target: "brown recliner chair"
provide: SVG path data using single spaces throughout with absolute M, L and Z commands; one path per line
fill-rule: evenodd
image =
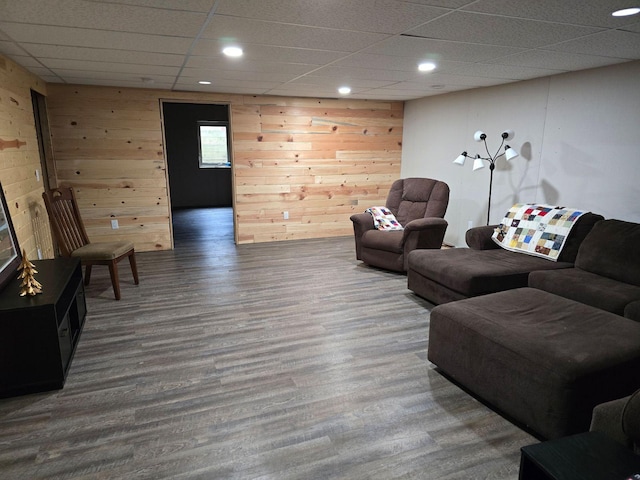
M 440 248 L 448 225 L 444 218 L 449 200 L 449 186 L 441 181 L 425 178 L 408 178 L 395 181 L 392 185 L 385 204 L 404 228 L 404 230 L 392 231 L 383 231 L 375 229 L 372 215 L 368 213 L 355 214 L 350 217 L 353 223 L 357 258 L 367 264 L 399 272 L 407 272 L 407 258 L 410 251 L 417 249 Z

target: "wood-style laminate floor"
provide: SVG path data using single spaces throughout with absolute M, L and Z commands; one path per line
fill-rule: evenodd
M 395 479 L 517 479 L 520 447 L 537 441 L 449 382 L 426 360 L 430 304 L 406 289 L 406 276 L 366 267 L 355 260 L 352 237 L 234 246 L 230 209 L 176 211 L 174 215 L 175 250 L 137 254 L 141 285 L 134 286 L 126 261 L 121 264 L 122 301 L 114 301 L 106 268 L 95 267 L 87 293 L 89 314 L 64 390 L 0 400 L 0 479 Z

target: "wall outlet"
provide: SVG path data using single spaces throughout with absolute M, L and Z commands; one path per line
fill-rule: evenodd
M 283 218 L 284 220 L 288 220 L 289 218 L 289 213 L 288 211 L 284 211 L 283 214 Z
M 116 219 L 112 219 L 111 222 L 111 228 L 114 229 L 118 229 L 119 227 L 118 220 Z

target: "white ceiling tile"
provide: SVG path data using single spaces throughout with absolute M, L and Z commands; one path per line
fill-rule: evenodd
M 397 84 L 397 88 L 406 88 L 410 90 L 428 87 L 435 85 L 460 86 L 466 87 L 477 86 L 491 86 L 500 83 L 505 83 L 508 79 L 493 78 L 489 77 L 470 76 L 455 74 L 440 74 L 432 73 L 421 77 L 415 77 L 407 81 Z
M 36 59 L 30 56 L 24 56 L 24 51 L 22 55 L 15 55 L 7 54 L 7 56 L 20 65 L 26 68 L 37 67 L 42 67 L 42 64 Z
M 202 63 L 202 67 L 191 67 L 192 63 L 189 62 L 188 69 L 196 71 L 209 72 L 222 71 L 233 72 L 231 71 L 244 72 L 247 74 L 256 73 L 269 73 L 284 74 L 298 76 L 312 71 L 319 67 L 315 66 L 296 64 L 273 63 L 265 62 L 240 62 L 236 63 L 232 62 L 227 63 L 220 61 L 201 62 L 198 60 L 194 60 L 194 66 Z
M 405 33 L 431 38 L 460 41 L 471 43 L 532 48 L 556 43 L 577 37 L 592 34 L 601 30 L 599 28 L 575 26 L 507 17 L 491 16 L 485 14 L 467 13 L 458 11 Z
M 208 17 L 205 13 L 132 6 L 107 2 L 92 2 L 81 0 L 22 0 L 4 2 L 2 21 L 24 24 L 32 23 L 42 25 L 74 27 L 123 32 L 130 32 L 188 37 L 197 34 Z
M 148 65 L 143 65 L 127 63 L 89 62 L 76 60 L 54 59 L 41 59 L 42 64 L 46 67 L 54 71 L 59 70 L 89 70 L 97 72 L 128 73 L 134 73 L 143 75 L 148 74 L 170 76 L 179 74 L 179 68 L 174 66 Z
M 129 5 L 144 7 L 148 7 L 173 10 L 180 10 L 194 12 L 209 12 L 215 4 L 217 0 L 182 0 L 178 1 L 174 0 L 109 0 L 109 2 L 114 4 Z
M 305 75 L 292 80 L 290 85 L 296 85 L 300 84 L 311 85 L 334 88 L 344 84 L 356 88 L 372 88 L 385 86 L 397 82 L 393 81 L 367 78 L 356 78 L 346 75 L 340 77 L 328 76 L 325 77 L 312 75 Z
M 472 3 L 477 0 L 396 0 L 397 2 L 402 3 L 412 3 L 424 5 L 443 7 L 451 9 L 456 9 Z
M 637 21 L 629 18 L 610 16 L 613 11 L 631 6 L 629 0 L 539 0 L 531 1 L 495 0 L 481 0 L 477 2 L 473 2 L 462 10 L 546 21 L 576 25 L 615 28 Z
M 180 76 L 180 79 L 188 78 L 195 82 L 202 80 L 218 81 L 227 80 L 234 80 L 238 79 L 243 80 L 250 79 L 258 82 L 275 83 L 286 82 L 298 77 L 298 74 L 279 72 L 248 72 L 236 70 L 205 69 L 199 68 L 184 68 Z
M 34 65 L 32 66 L 26 67 L 30 72 L 42 77 L 45 76 L 57 76 L 51 70 L 47 68 L 40 65 Z
M 5 31 L 15 42 L 30 43 L 40 43 L 56 45 L 79 46 L 93 48 L 105 48 L 151 52 L 186 54 L 191 44 L 191 40 L 187 38 L 170 37 L 166 36 L 116 32 L 79 28 L 32 25 L 27 26 L 14 23 L 7 23 L 0 21 L 0 30 Z
M 359 50 L 368 46 L 372 43 L 382 40 L 389 35 L 364 32 L 355 32 L 315 27 L 306 27 L 295 25 L 282 24 L 231 17 L 224 17 L 215 16 L 203 34 L 203 38 L 219 39 L 229 43 L 256 44 L 338 51 L 345 50 L 351 52 Z
M 521 80 L 557 74 L 563 72 L 559 70 L 545 69 L 537 69 L 519 66 L 482 64 L 478 63 L 474 64 L 465 64 L 461 63 L 456 65 L 448 65 L 446 69 L 443 73 L 482 77 Z
M 245 79 L 215 79 L 211 80 L 212 83 L 207 86 L 213 89 L 217 89 L 231 87 L 237 87 L 262 90 L 266 90 L 277 87 L 282 84 L 279 82 L 270 82 L 253 80 L 250 78 Z M 177 86 L 184 85 L 191 86 L 199 84 L 194 79 L 181 77 L 176 83 Z
M 421 24 L 446 13 L 448 9 L 392 0 L 376 0 L 373 6 L 371 0 L 350 0 L 341 2 L 340 7 L 336 9 L 336 3 L 331 1 L 307 0 L 272 0 L 268 2 L 261 0 L 223 0 L 217 11 L 218 14 L 239 17 L 258 19 L 274 22 L 366 32 L 396 34 Z
M 333 63 L 333 66 L 342 67 L 354 67 L 372 69 L 383 67 L 390 70 L 396 70 L 416 72 L 419 63 L 414 57 L 406 57 L 387 55 L 371 54 L 357 53 Z
M 323 65 L 339 59 L 349 54 L 349 52 L 320 50 L 305 48 L 286 47 L 254 44 L 243 44 L 243 49 L 244 53 L 242 59 L 263 61 L 268 58 L 270 62 L 297 63 L 315 65 Z M 195 47 L 192 51 L 192 58 L 196 58 L 203 59 L 210 58 L 227 59 L 221 52 L 223 43 L 217 40 L 202 39 L 197 42 Z
M 0 41 L 0 52 L 8 56 L 26 56 L 25 50 L 20 45 L 15 43 L 11 41 Z
M 363 53 L 378 54 L 394 56 L 405 56 L 417 59 L 434 60 L 466 61 L 470 62 L 486 60 L 522 51 L 522 48 L 502 46 L 479 45 L 454 41 L 429 39 L 406 36 L 398 36 L 383 41 L 363 50 Z
M 368 68 L 344 67 L 339 67 L 329 66 L 327 67 L 323 67 L 313 72 L 313 75 L 318 76 L 341 78 L 366 79 L 374 79 L 384 81 L 402 81 L 407 79 L 414 75 L 414 72 L 401 71 L 397 70 L 372 69 Z
M 142 78 L 151 78 L 153 86 L 159 83 L 169 83 L 173 84 L 175 80 L 175 76 L 169 76 L 155 75 L 147 77 L 134 73 L 108 72 L 99 72 L 91 70 L 87 70 L 83 71 L 58 69 L 52 73 L 62 78 L 68 83 L 83 83 L 78 80 L 83 79 L 95 81 L 111 81 L 109 82 L 120 81 L 127 82 L 131 84 L 139 85 L 141 87 L 146 86 L 143 82 Z
M 608 57 L 544 50 L 527 50 L 527 51 L 487 61 L 484 63 L 493 64 L 510 65 L 528 67 L 570 71 L 597 67 L 612 64 L 612 58 Z M 618 59 L 618 63 L 628 61 L 628 59 Z
M 23 44 L 25 49 L 32 55 L 40 58 L 73 60 L 82 61 L 112 62 L 117 63 L 133 63 L 145 65 L 182 66 L 184 55 L 122 50 L 118 50 L 103 48 L 99 49 L 95 48 L 39 44 Z
M 122 87 L 163 89 L 170 90 L 174 82 L 159 81 L 149 85 L 143 85 L 139 79 L 131 78 L 94 78 L 90 76 L 65 76 L 64 81 L 52 82 L 55 83 L 80 84 L 85 85 L 110 86 Z
M 610 57 L 632 59 L 640 59 L 640 34 L 633 33 L 614 30 L 610 30 L 587 37 L 558 44 L 547 48 L 551 50 L 583 54 L 599 55 L 606 57 Z

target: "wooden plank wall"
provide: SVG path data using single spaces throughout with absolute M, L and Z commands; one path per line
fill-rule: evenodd
M 390 185 L 400 174 L 403 102 L 234 95 L 50 84 L 48 88 L 48 104 L 59 185 L 75 187 L 90 237 L 95 240 L 126 239 L 133 241 L 139 251 L 172 248 L 167 172 L 161 124 L 161 100 L 201 103 L 225 103 L 231 106 L 234 205 L 237 243 L 246 243 L 350 235 L 352 228 L 349 216 L 370 206 L 384 203 Z M 110 219 L 119 219 L 120 230 L 111 230 Z
M 7 200 L 9 212 L 16 231 L 20 248 L 24 249 L 29 259 L 37 259 L 39 250 L 44 258 L 53 258 L 53 251 L 48 220 L 41 194 L 44 190 L 31 96 L 32 89 L 46 96 L 46 83 L 0 54 L 0 180 Z M 38 170 L 39 176 L 35 177 Z

